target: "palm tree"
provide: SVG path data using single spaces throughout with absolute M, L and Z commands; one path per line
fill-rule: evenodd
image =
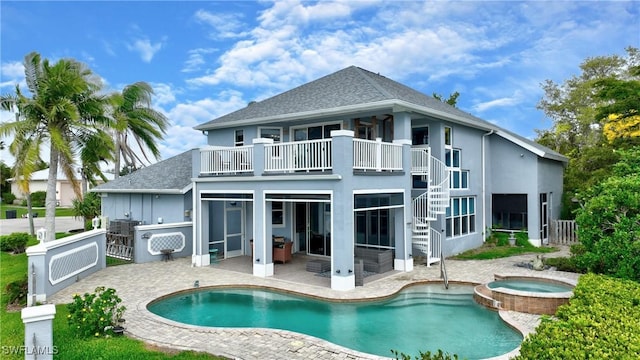
M 115 178 L 119 177 L 122 161 L 129 168 L 136 168 L 144 162 L 135 151 L 140 150 L 141 155 L 149 162 L 146 149 L 157 159 L 161 154 L 155 141 L 162 139 L 168 125 L 168 119 L 161 113 L 151 108 L 151 97 L 154 93 L 152 88 L 147 82 L 137 82 L 125 87 L 121 93 L 115 93 L 110 97 L 111 105 L 111 114 L 114 123 L 113 128 L 115 132 Z M 137 149 L 132 147 L 129 143 L 130 134 L 137 144 Z
M 3 96 L 0 102 L 3 108 L 17 107 L 19 116 L 16 121 L 0 124 L 0 136 L 15 136 L 10 146 L 17 154 L 16 172 L 21 174 L 23 179 L 29 178 L 39 157 L 41 147 L 46 144 L 49 146 L 49 172 L 46 195 L 46 211 L 45 228 L 47 232 L 46 241 L 55 240 L 55 219 L 57 174 L 59 166 L 71 183 L 77 196 L 81 197 L 80 187 L 74 176 L 74 167 L 78 152 L 97 153 L 98 151 L 86 146 L 93 143 L 109 147 L 112 141 L 109 135 L 103 130 L 109 126 L 109 120 L 104 114 L 106 103 L 105 98 L 97 93 L 102 87 L 89 69 L 75 60 L 63 59 L 51 66 L 47 59 L 42 60 L 40 54 L 34 52 L 27 55 L 24 62 L 26 82 L 31 97 L 25 96 L 17 86 L 15 96 Z

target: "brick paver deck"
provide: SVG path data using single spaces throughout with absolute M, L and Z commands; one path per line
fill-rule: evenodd
M 94 274 L 53 295 L 49 301 L 53 303 L 68 303 L 75 293 L 91 292 L 98 286 L 114 287 L 128 309 L 125 314 L 127 335 L 158 346 L 201 351 L 236 359 L 381 359 L 381 357 L 362 353 L 339 346 L 318 338 L 283 330 L 216 328 L 187 325 L 171 321 L 150 313 L 146 308 L 147 304 L 157 298 L 177 291 L 192 289 L 197 279 L 200 287 L 223 285 L 258 285 L 303 293 L 314 296 L 338 299 L 372 298 L 390 295 L 415 282 L 439 280 L 439 266 L 428 267 L 417 264 L 412 272 L 390 272 L 388 276 L 365 282 L 365 286 L 344 292 L 328 289 L 329 279 L 314 277 L 302 267 L 291 277 L 284 276 L 293 269 L 292 264 L 276 265 L 274 277 L 260 278 L 247 273 L 223 269 L 225 260 L 219 266 L 203 267 L 192 267 L 188 257 L 169 262 L 157 262 L 110 267 Z M 577 281 L 579 274 L 546 270 L 536 271 L 516 266 L 518 263 L 531 261 L 535 255 L 523 255 L 503 259 L 475 261 L 463 261 L 447 260 L 446 264 L 450 281 L 485 283 L 492 281 L 495 274 L 545 277 L 573 281 Z M 525 335 L 533 331 L 539 322 L 539 316 L 513 312 L 501 312 L 501 317 Z M 562 251 L 547 256 L 566 256 L 567 250 Z M 498 357 L 505 359 L 514 352 Z M 247 257 L 245 266 L 251 266 Z M 300 280 L 305 276 L 312 281 Z

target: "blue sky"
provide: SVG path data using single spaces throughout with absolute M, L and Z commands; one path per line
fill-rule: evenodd
M 243 107 L 252 100 L 261 100 L 351 65 L 356 65 L 388 77 L 430 95 L 434 92 L 447 96 L 454 91 L 461 92 L 457 107 L 529 138 L 535 138 L 535 129 L 548 129 L 552 123 L 535 107 L 543 95 L 540 84 L 547 79 L 560 83 L 581 72 L 578 65 L 588 57 L 622 54 L 627 46 L 640 47 L 640 2 L 632 1 L 435 1 L 209 1 L 108 1 L 40 2 L 3 0 L 0 4 L 0 93 L 12 93 L 16 83 L 25 85 L 22 62 L 27 52 L 36 51 L 51 61 L 70 57 L 86 63 L 104 82 L 107 90 L 121 90 L 125 85 L 140 81 L 150 82 L 156 92 L 153 105 L 169 117 L 172 125 L 161 145 L 162 157 L 166 158 L 205 144 L 205 137 L 191 127 Z M 13 161 L 5 149 L 1 157 L 10 165 Z M 0 119 L 6 122 L 13 115 L 2 111 Z

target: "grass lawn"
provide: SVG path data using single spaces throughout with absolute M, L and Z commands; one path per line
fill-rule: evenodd
M 549 253 L 558 251 L 558 249 L 551 247 L 537 247 L 529 243 L 527 234 L 522 232 L 516 233 L 516 246 L 510 246 L 508 240 L 510 234 L 502 232 L 493 232 L 491 236 L 482 247 L 464 252 L 451 258 L 459 260 L 483 260 L 500 258 L 530 253 Z
M 59 352 L 53 359 L 99 359 L 103 358 L 118 359 L 210 359 L 225 359 L 204 353 L 153 348 L 140 341 L 125 337 L 79 339 L 71 332 L 66 319 L 68 313 L 66 305 L 56 305 L 56 313 L 53 323 L 53 332 L 54 346 Z M 24 326 L 22 322 L 20 309 L 13 306 L 7 309 L 7 297 L 4 292 L 8 283 L 19 280 L 25 276 L 27 268 L 27 257 L 25 253 L 15 255 L 5 252 L 0 252 L 0 287 L 2 294 L 0 301 L 0 348 L 4 349 L 5 345 L 18 347 L 24 345 Z M 24 354 L 7 354 L 3 352 L 1 358 L 15 360 L 24 359 Z M 33 237 L 27 245 L 35 245 L 38 241 Z M 61 237 L 69 234 L 60 234 L 56 237 Z
M 17 218 L 21 218 L 23 215 L 27 214 L 27 208 L 28 207 L 24 206 L 1 204 L 0 207 L 0 219 L 6 219 L 6 210 L 16 210 L 17 214 Z M 74 216 L 73 210 L 72 208 L 58 207 L 56 210 L 56 217 L 67 216 Z M 34 207 L 32 212 L 37 213 L 37 217 L 45 217 L 45 208 L 41 207 Z

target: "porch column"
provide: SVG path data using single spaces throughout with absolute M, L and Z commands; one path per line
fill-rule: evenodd
M 273 139 L 259 138 L 253 138 L 253 160 L 254 176 L 260 176 L 264 174 L 265 164 L 265 144 L 273 144 Z
M 273 276 L 274 272 L 274 265 L 272 259 L 272 214 L 271 212 L 272 206 L 271 202 L 266 201 L 264 191 L 256 191 L 254 205 L 254 242 L 253 265 L 253 275 L 261 277 Z
M 193 252 L 192 261 L 193 264 L 198 267 L 210 265 L 209 244 L 210 224 L 210 219 L 209 202 L 198 199 L 198 211 L 196 211 L 196 216 L 198 220 L 194 225 L 196 227 L 195 232 L 196 233 Z
M 354 257 L 354 235 L 353 190 L 353 142 L 354 132 L 349 130 L 337 130 L 331 132 L 332 144 L 333 172 L 341 175 L 343 184 L 337 188 L 332 198 L 331 215 L 332 222 L 331 237 L 331 258 L 332 262 L 331 281 L 331 288 L 337 290 L 350 290 L 355 288 Z
M 412 244 L 412 238 L 413 206 L 411 196 L 410 186 L 405 190 L 403 199 L 404 207 L 400 209 L 396 209 L 395 216 L 395 250 L 394 269 L 401 271 L 413 271 Z M 396 144 L 402 144 L 402 165 L 403 169 L 411 169 L 411 139 L 399 139 L 392 141 Z M 411 184 L 411 170 L 405 172 L 407 178 L 406 183 Z

